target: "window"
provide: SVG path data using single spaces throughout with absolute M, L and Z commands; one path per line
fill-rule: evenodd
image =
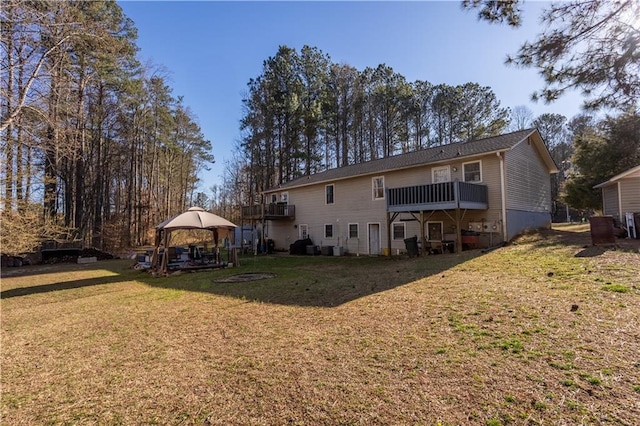
M 372 180 L 373 200 L 385 199 L 384 177 L 382 176 L 378 176 L 380 177 L 376 177 L 372 178 Z
M 405 223 L 392 223 L 393 240 L 404 240 L 405 238 Z
M 464 182 L 482 182 L 481 164 L 480 160 L 475 162 L 465 163 L 463 165 L 463 178 Z
M 326 204 L 334 204 L 334 185 L 332 184 L 330 185 L 326 185 L 325 188 L 325 200 Z
M 432 183 L 451 182 L 450 173 L 450 166 L 446 166 L 436 167 L 432 168 Z
M 277 194 L 273 193 L 275 194 L 271 194 L 270 199 L 271 197 L 271 203 L 275 204 L 277 201 Z
M 348 225 L 349 231 L 349 238 L 359 238 L 359 228 L 357 223 L 353 223 Z
M 298 226 L 299 234 L 299 239 L 304 239 L 308 238 L 308 225 L 306 224 L 301 224 Z
M 288 192 L 282 192 L 280 198 L 282 203 L 288 203 Z
M 325 233 L 324 238 L 333 238 L 333 225 L 331 224 L 325 224 Z

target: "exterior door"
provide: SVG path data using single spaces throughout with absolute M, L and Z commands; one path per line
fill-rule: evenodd
M 443 241 L 443 222 L 427 222 L 427 240 L 434 241 Z
M 368 224 L 368 231 L 369 253 L 371 255 L 380 255 L 380 225 L 377 223 Z
M 308 225 L 306 224 L 301 224 L 298 226 L 299 232 L 299 239 L 304 239 L 308 238 Z

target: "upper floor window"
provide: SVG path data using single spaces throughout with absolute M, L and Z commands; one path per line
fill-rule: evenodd
M 432 183 L 451 182 L 450 166 L 444 166 L 434 167 L 431 169 L 432 173 Z
M 374 200 L 383 199 L 385 198 L 384 177 L 385 176 L 378 176 L 380 177 L 376 177 L 372 178 L 372 182 L 373 198 Z
M 271 201 L 271 203 L 275 204 L 277 201 L 277 195 L 278 194 L 274 193 L 270 195 Z
M 282 203 L 288 203 L 288 192 L 282 192 L 280 198 Z
M 325 203 L 328 204 L 334 204 L 334 185 L 332 184 L 330 185 L 326 185 L 325 188 Z
M 392 226 L 393 240 L 404 240 L 405 238 L 405 232 L 406 230 L 405 223 L 393 223 Z
M 476 162 L 463 163 L 463 176 L 464 182 L 482 182 L 481 161 L 474 161 Z
M 349 229 L 349 238 L 359 238 L 359 228 L 357 223 L 352 223 L 348 225 Z

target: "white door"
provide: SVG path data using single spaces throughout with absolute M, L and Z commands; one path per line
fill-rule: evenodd
M 298 228 L 299 230 L 299 239 L 306 239 L 308 236 L 308 225 L 306 224 L 300 224 Z
M 368 230 L 369 252 L 370 255 L 380 255 L 380 225 L 376 223 L 368 224 Z

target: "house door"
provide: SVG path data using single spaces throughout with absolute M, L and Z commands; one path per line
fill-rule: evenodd
M 427 240 L 436 241 L 443 241 L 443 222 L 427 222 Z
M 298 226 L 299 232 L 299 239 L 304 239 L 308 238 L 308 225 L 306 224 L 301 224 Z
M 372 223 L 368 225 L 368 231 L 369 253 L 371 255 L 380 255 L 380 225 L 377 223 Z

